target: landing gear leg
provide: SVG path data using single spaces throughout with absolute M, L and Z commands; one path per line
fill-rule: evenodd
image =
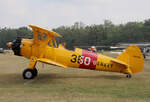
M 36 57 L 31 57 L 30 59 L 30 63 L 28 68 L 23 71 L 23 75 L 22 73 L 24 79 L 32 79 L 36 77 L 38 73 L 37 68 L 36 70 L 35 66 L 37 62 L 37 61 Z
M 126 76 L 127 78 L 131 78 L 133 76 L 131 74 L 127 74 Z
M 34 76 L 36 77 L 38 74 L 38 72 L 36 68 L 34 68 L 33 72 L 34 70 Z

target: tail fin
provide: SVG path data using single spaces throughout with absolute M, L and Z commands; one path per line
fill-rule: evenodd
M 117 57 L 117 59 L 122 61 L 128 64 L 130 66 L 128 68 L 130 69 L 132 73 L 142 72 L 144 61 L 143 60 L 143 56 L 139 48 L 139 47 L 136 46 L 136 45 L 132 45 L 128 47 L 122 54 Z

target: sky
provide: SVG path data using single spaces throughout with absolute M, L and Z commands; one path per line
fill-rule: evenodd
M 23 26 L 27 26 L 30 24 L 32 24 L 47 28 L 48 29 L 56 28 L 63 25 L 68 26 L 72 25 L 76 22 L 82 22 L 87 25 L 96 24 L 103 24 L 106 19 L 111 21 L 115 24 L 122 24 L 126 23 L 130 21 L 143 21 L 147 19 L 150 19 L 150 8 L 149 3 L 150 5 L 150 0 L 0 0 L 0 28 L 4 27 L 17 28 Z

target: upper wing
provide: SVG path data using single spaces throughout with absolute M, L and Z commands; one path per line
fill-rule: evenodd
M 43 34 L 47 34 L 52 37 L 63 37 L 61 35 L 57 33 L 43 28 L 33 25 L 29 25 L 29 28 L 30 26 L 33 30 L 34 31 L 39 31 Z
M 53 65 L 62 67 L 66 68 L 68 67 L 64 65 L 53 61 L 49 59 L 43 58 L 39 58 L 38 61 L 45 63 L 47 63 Z

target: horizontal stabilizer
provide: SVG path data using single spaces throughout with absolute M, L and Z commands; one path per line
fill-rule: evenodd
M 49 59 L 43 58 L 39 58 L 38 61 L 45 63 L 47 63 L 53 65 L 62 67 L 67 68 L 67 66 L 60 64 Z
M 112 62 L 126 66 L 127 69 L 128 64 L 122 61 L 116 59 L 112 59 L 114 60 L 111 60 Z

